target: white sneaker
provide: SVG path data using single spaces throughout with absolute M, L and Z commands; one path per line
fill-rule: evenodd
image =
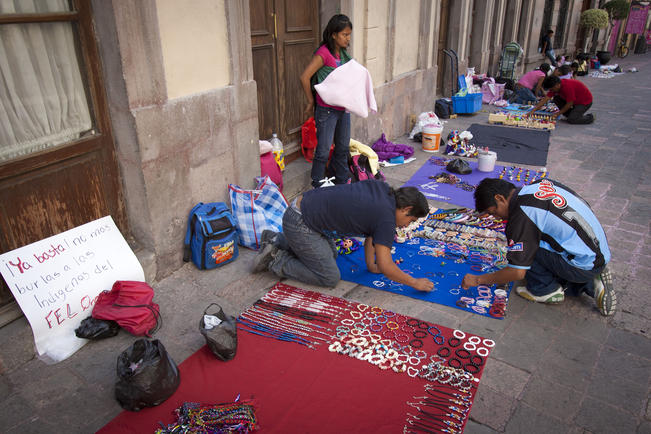
M 613 285 L 612 275 L 606 266 L 598 276 L 594 278 L 594 299 L 597 307 L 601 314 L 605 316 L 614 315 L 617 303 L 616 294 Z
M 559 285 L 558 289 L 548 294 L 537 296 L 530 293 L 525 286 L 519 286 L 515 288 L 516 293 L 522 297 L 528 300 L 536 302 L 552 304 L 560 303 L 564 301 L 564 288 Z

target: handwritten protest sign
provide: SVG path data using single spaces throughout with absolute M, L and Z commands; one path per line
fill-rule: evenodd
M 107 216 L 51 237 L 0 255 L 0 271 L 31 326 L 34 335 L 36 350 L 40 359 L 47 363 L 55 363 L 67 358 L 84 345 L 88 340 L 76 338 L 74 331 L 82 320 L 90 316 L 98 294 L 105 290 L 110 290 L 116 280 L 144 281 L 144 272 L 136 257 L 119 231 L 111 217 Z

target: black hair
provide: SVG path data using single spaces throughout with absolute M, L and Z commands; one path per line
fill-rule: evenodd
M 396 208 L 405 208 L 411 206 L 412 208 L 407 215 L 410 216 L 414 216 L 419 218 L 424 217 L 429 213 L 429 205 L 424 195 L 415 187 L 402 187 L 400 188 L 391 190 L 395 198 L 396 204 Z
M 353 29 L 352 23 L 349 18 L 345 15 L 341 14 L 335 14 L 329 21 L 326 27 L 323 32 L 323 39 L 320 45 L 326 45 L 329 51 L 334 55 L 335 51 L 334 41 L 332 35 L 340 32 L 347 28 Z
M 508 198 L 513 190 L 515 190 L 515 185 L 502 179 L 494 178 L 485 178 L 478 185 L 474 193 L 475 207 L 478 212 L 484 212 L 488 207 L 496 206 L 495 195 L 501 195 Z
M 548 36 L 550 34 L 552 34 L 555 32 L 551 29 L 550 28 L 547 32 Z
M 572 72 L 571 67 L 568 65 L 564 65 L 566 64 L 559 66 L 559 72 L 561 76 L 564 76 Z
M 542 87 L 546 90 L 550 89 L 561 82 L 559 77 L 552 75 L 545 78 L 542 84 Z
M 550 64 L 545 62 L 540 65 L 539 70 L 544 72 L 546 74 L 551 70 L 551 66 Z
M 570 66 L 572 67 L 570 68 L 577 68 L 578 70 L 579 65 L 580 64 L 576 61 L 573 61 Z

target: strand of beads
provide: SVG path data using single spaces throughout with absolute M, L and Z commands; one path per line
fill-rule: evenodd
M 177 421 L 164 428 L 160 428 L 154 432 L 157 434 L 180 434 L 200 432 L 223 433 L 229 433 L 233 432 L 242 433 L 248 433 L 257 429 L 257 419 L 253 405 L 246 402 L 239 402 L 210 405 L 201 405 L 197 403 L 186 402 L 174 411 L 177 415 Z

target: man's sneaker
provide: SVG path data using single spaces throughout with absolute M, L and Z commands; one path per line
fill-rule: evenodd
M 253 260 L 253 264 L 252 271 L 254 273 L 265 271 L 267 270 L 269 265 L 273 259 L 275 255 L 278 250 L 279 249 L 272 244 L 266 244 L 260 251 Z
M 261 235 L 261 249 L 264 249 L 265 245 L 268 244 L 274 244 L 276 237 L 279 234 L 275 231 L 264 229 Z
M 606 266 L 603 270 L 594 280 L 594 299 L 597 307 L 600 313 L 605 316 L 613 315 L 615 312 L 617 302 L 616 297 L 616 293 L 613 286 L 612 275 Z
M 543 295 L 539 296 L 535 296 L 528 291 L 525 286 L 520 286 L 515 288 L 516 293 L 522 297 L 528 300 L 536 302 L 554 304 L 563 302 L 564 298 L 564 288 L 561 286 L 556 290 L 548 294 Z

